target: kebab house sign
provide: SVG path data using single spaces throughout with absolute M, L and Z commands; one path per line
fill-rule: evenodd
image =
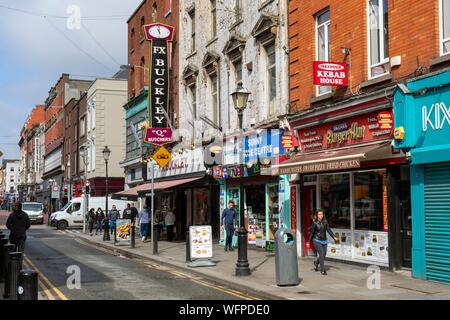
M 345 63 L 318 61 L 313 62 L 314 80 L 314 85 L 331 86 L 347 86 L 347 66 Z
M 333 149 L 368 142 L 387 139 L 391 137 L 393 133 L 393 115 L 391 111 L 383 111 L 381 112 L 376 112 L 348 119 L 335 123 L 328 123 L 315 127 L 304 129 L 299 131 L 300 147 L 303 154 Z M 346 160 L 342 161 L 327 161 L 304 165 L 289 170 L 294 172 L 283 172 L 283 174 L 290 173 L 303 173 L 356 168 L 360 167 L 360 160 Z

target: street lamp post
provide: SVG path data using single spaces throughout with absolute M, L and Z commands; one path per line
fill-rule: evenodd
M 103 151 L 103 156 L 105 161 L 106 171 L 105 187 L 106 191 L 106 205 L 105 216 L 103 241 L 110 241 L 109 229 L 108 224 L 108 162 L 111 152 L 111 151 L 106 145 Z
M 239 222 L 240 226 L 237 232 L 238 234 L 238 260 L 236 266 L 236 276 L 246 276 L 250 275 L 250 270 L 247 255 L 247 246 L 248 240 L 247 231 L 245 227 L 244 199 L 245 197 L 243 181 L 245 172 L 243 149 L 243 137 L 242 133 L 243 127 L 243 113 L 246 107 L 250 93 L 242 87 L 242 82 L 239 82 L 236 91 L 231 94 L 234 106 L 238 114 L 240 134 L 241 134 L 241 145 L 239 153 L 240 155 L 240 170 L 239 185 L 240 189 L 239 206 L 240 221 Z
M 87 181 L 87 167 L 88 163 L 87 154 L 87 150 L 85 146 L 84 145 L 80 147 L 80 154 L 83 160 L 84 166 L 84 199 L 85 197 L 83 212 L 83 233 L 87 232 L 86 231 L 86 219 L 87 213 L 89 209 L 88 202 Z
M 72 200 L 71 199 L 72 191 L 72 184 L 71 169 L 70 171 L 71 167 L 70 158 L 69 158 L 67 163 L 68 175 L 68 180 L 69 184 L 68 189 L 68 201 Z
M 53 186 L 55 181 L 54 179 L 49 179 L 48 181 L 50 184 L 50 191 L 49 204 L 48 221 L 48 225 L 52 224 L 51 223 L 52 205 Z

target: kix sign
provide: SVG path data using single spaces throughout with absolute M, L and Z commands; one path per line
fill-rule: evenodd
M 169 99 L 169 42 L 173 41 L 174 32 L 174 28 L 160 23 L 154 23 L 156 24 L 145 25 L 144 30 L 147 40 L 151 42 L 150 49 L 150 65 L 149 102 L 149 128 L 168 128 L 167 111 Z

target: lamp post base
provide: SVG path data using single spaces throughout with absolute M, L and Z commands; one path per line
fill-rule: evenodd
M 248 244 L 247 236 L 248 232 L 244 228 L 240 228 L 237 230 L 238 238 L 238 259 L 235 272 L 236 272 L 236 276 L 249 276 L 251 273 L 247 257 L 247 242 Z

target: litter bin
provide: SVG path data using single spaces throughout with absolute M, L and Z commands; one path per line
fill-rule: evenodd
M 21 270 L 19 275 L 18 294 L 18 300 L 38 300 L 38 273 L 33 270 Z
M 294 234 L 292 230 L 285 228 L 280 228 L 275 235 L 275 255 L 276 277 L 276 281 L 278 286 L 295 286 L 299 284 L 298 268 L 297 251 L 296 239 Z

